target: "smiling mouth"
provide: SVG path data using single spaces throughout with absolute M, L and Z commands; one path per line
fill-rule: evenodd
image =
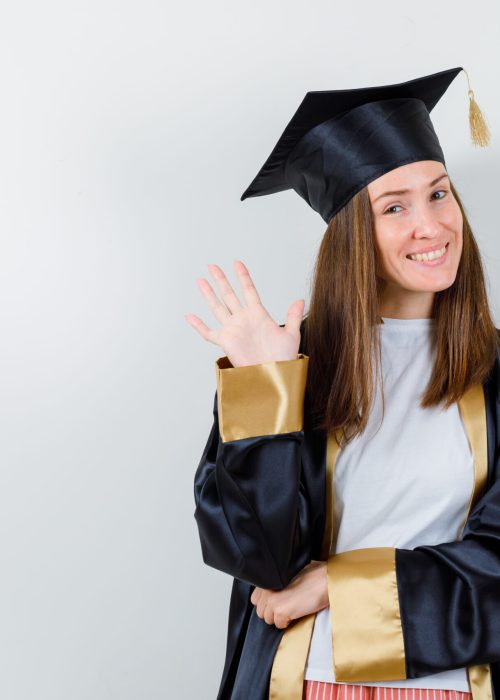
M 428 259 L 423 258 L 419 260 L 413 258 L 408 255 L 405 257 L 409 260 L 420 264 L 424 264 L 428 266 L 438 264 L 447 259 L 447 254 L 449 245 L 449 241 L 442 247 L 445 249 L 443 254 L 439 256 Z M 430 252 L 425 254 L 426 255 L 430 255 Z M 434 253 L 438 251 L 430 251 Z M 437 250 L 443 250 L 441 248 Z

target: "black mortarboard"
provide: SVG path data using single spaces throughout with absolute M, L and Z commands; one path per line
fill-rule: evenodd
M 444 156 L 430 118 L 430 113 L 458 73 L 465 69 L 458 67 L 405 82 L 391 85 L 342 90 L 311 91 L 307 93 L 266 161 L 252 182 L 242 195 L 241 199 L 293 189 L 327 222 L 358 192 L 370 182 L 387 172 L 404 164 L 420 160 L 436 160 L 445 164 Z M 483 146 L 489 144 L 489 131 L 469 85 L 469 120 L 473 144 Z

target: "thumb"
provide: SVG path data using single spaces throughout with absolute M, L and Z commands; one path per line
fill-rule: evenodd
M 303 312 L 305 303 L 305 299 L 299 299 L 292 303 L 288 310 L 287 315 L 287 319 L 285 325 L 285 329 L 292 334 L 296 333 L 300 333 L 300 325 L 302 321 Z

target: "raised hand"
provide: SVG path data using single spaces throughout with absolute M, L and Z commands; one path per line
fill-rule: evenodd
M 221 268 L 214 264 L 207 266 L 217 285 L 222 301 L 217 296 L 206 278 L 197 278 L 198 286 L 214 316 L 221 326 L 218 330 L 210 328 L 194 314 L 185 315 L 186 321 L 206 340 L 220 346 L 234 367 L 263 363 L 270 361 L 290 360 L 296 358 L 300 342 L 300 327 L 305 303 L 302 298 L 290 304 L 284 328 L 274 321 L 262 304 L 254 284 L 246 267 L 241 261 L 233 261 L 246 306 L 241 303 Z

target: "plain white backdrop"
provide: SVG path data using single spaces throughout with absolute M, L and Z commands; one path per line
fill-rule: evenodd
M 292 300 L 309 297 L 312 267 L 326 224 L 294 191 L 239 202 L 241 194 L 264 162 L 307 91 L 361 87 L 399 82 L 463 65 L 493 134 L 489 149 L 474 148 L 469 138 L 467 80 L 461 72 L 431 114 L 453 180 L 462 196 L 482 253 L 497 327 L 500 323 L 500 236 L 498 220 L 500 132 L 499 54 L 500 6 L 492 0 L 478 0 L 469 8 L 451 0 L 403 5 L 392 0 L 373 3 L 230 1 L 167 3 L 158 0 L 2 1 L 0 8 L 0 694 L 1 700 L 215 700 L 223 669 L 231 577 L 204 565 L 194 518 L 193 477 L 211 427 L 217 347 L 202 340 L 182 317 L 191 312 L 216 325 L 196 284 L 196 277 L 209 277 L 207 263 L 221 264 L 239 292 L 232 261 L 238 257 L 247 264 L 264 303 L 281 324 Z

